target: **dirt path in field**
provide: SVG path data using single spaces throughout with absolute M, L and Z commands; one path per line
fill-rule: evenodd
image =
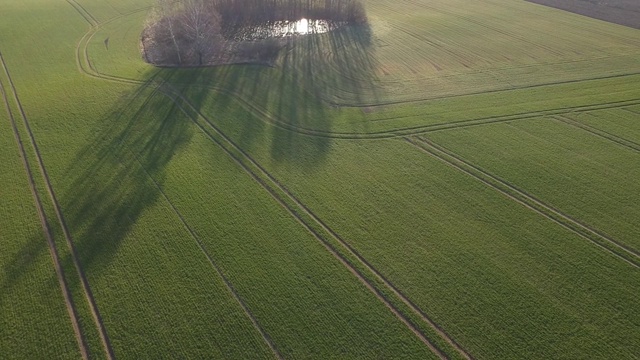
M 492 175 L 479 167 L 470 163 L 448 150 L 424 138 L 405 138 L 405 140 L 420 150 L 446 164 L 462 172 L 475 178 L 481 182 L 520 204 L 571 231 L 575 234 L 636 268 L 640 268 L 640 253 L 603 233 L 561 211 L 558 209 L 546 204 L 529 194 L 509 183 Z
M 89 306 L 91 314 L 98 330 L 101 341 L 108 359 L 113 359 L 114 355 L 108 336 L 87 279 L 78 260 L 72 238 L 65 221 L 40 153 L 27 117 L 6 64 L 4 59 L 0 54 L 0 61 L 12 92 L 14 100 L 17 106 L 25 127 L 39 167 L 47 192 L 51 199 L 54 211 L 62 229 L 68 247 L 70 252 L 72 261 L 79 277 L 84 294 Z
M 82 359 L 88 359 L 88 347 L 78 317 L 76 308 L 61 265 L 58 252 L 49 226 L 46 217 L 41 200 L 36 188 L 33 175 L 16 123 L 2 80 L 0 78 L 0 92 L 6 107 L 16 143 L 17 143 L 20 155 L 27 177 L 32 195 L 35 203 L 36 209 L 47 243 L 55 270 L 57 279 L 64 298 L 65 305 L 70 318 L 75 337 L 78 345 Z M 4 60 L 0 53 L 0 58 L 3 68 L 5 68 Z
M 604 1 L 588 0 L 525 0 L 529 2 L 554 8 L 593 18 L 617 24 L 640 29 L 640 2 L 637 0 L 608 0 Z

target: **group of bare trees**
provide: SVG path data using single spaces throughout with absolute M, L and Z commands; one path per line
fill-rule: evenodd
M 213 1 L 201 0 L 184 0 L 180 1 L 170 0 L 158 0 L 158 5 L 142 35 L 144 43 L 146 39 L 145 51 L 152 50 L 147 48 L 152 47 L 154 52 L 153 56 L 162 58 L 164 63 L 196 65 L 203 65 L 206 59 L 215 51 L 216 47 L 222 40 L 220 28 L 221 22 Z M 144 55 L 148 57 L 149 53 Z
M 293 21 L 303 18 L 324 20 L 336 23 L 361 24 L 367 22 L 365 11 L 359 0 L 159 0 L 142 34 L 143 54 L 148 62 L 162 65 L 199 66 L 207 64 L 216 52 L 235 48 L 224 43 L 229 39 L 233 39 L 235 33 L 247 27 L 262 26 L 281 21 Z

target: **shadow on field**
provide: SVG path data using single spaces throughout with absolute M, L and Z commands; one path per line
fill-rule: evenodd
M 95 266 L 103 266 L 109 263 L 120 244 L 148 207 L 154 204 L 161 195 L 160 191 L 153 181 L 162 182 L 164 168 L 179 149 L 190 141 L 192 130 L 181 109 L 165 95 L 159 92 L 155 77 L 150 77 L 146 83 L 125 94 L 100 121 L 93 137 L 77 154 L 70 168 L 64 172 L 71 178 L 66 193 L 58 190 L 57 195 L 64 212 L 65 221 L 72 235 L 77 253 L 85 271 Z M 35 270 L 34 260 L 46 252 L 48 257 L 48 248 L 42 232 L 30 236 L 29 240 L 2 268 L 4 280 L 0 284 L 0 300 L 30 272 Z M 79 286 L 73 265 L 57 219 L 52 211 L 48 211 L 48 223 L 55 232 L 54 236 L 63 267 L 72 288 Z M 56 280 L 52 276 L 50 285 L 58 287 Z M 41 191 L 41 196 L 49 201 L 45 192 Z
M 312 168 L 324 159 L 330 147 L 332 119 L 340 113 L 340 104 L 352 104 L 373 103 L 377 102 L 375 71 L 377 66 L 370 27 L 366 25 L 342 27 L 324 34 L 311 35 L 288 39 L 279 54 L 275 66 L 257 65 L 236 65 L 183 69 L 161 69 L 160 74 L 178 91 L 186 95 L 190 102 L 230 135 L 236 143 L 245 149 L 250 149 L 257 138 L 267 138 L 270 143 L 270 156 L 277 163 L 287 163 L 304 168 Z M 301 134 L 308 130 L 322 132 L 322 137 Z M 239 107 L 241 102 L 245 109 Z
M 158 84 L 162 83 L 185 96 L 189 102 L 245 151 L 268 151 L 271 160 L 303 170 L 313 169 L 325 159 L 330 149 L 332 120 L 341 110 L 336 104 L 342 100 L 354 103 L 375 102 L 375 60 L 369 26 L 350 26 L 319 35 L 305 36 L 289 40 L 281 50 L 276 66 L 238 65 L 183 69 L 160 69 L 149 74 L 145 83 L 123 96 L 104 117 L 94 131 L 95 135 L 77 155 L 73 165 L 65 171 L 71 178 L 67 193 L 57 193 L 80 260 L 85 270 L 108 265 L 118 248 L 148 207 L 152 206 L 162 195 L 160 191 L 165 168 L 175 153 L 188 143 L 197 128 L 193 126 L 176 103 L 158 90 Z M 34 260 L 48 249 L 42 235 L 37 234 L 3 267 L 4 279 L 0 285 L 0 301 L 34 266 Z M 75 271 L 67 255 L 62 260 L 65 271 Z M 66 246 L 57 231 L 57 244 L 61 253 Z M 48 219 L 53 228 L 57 228 L 55 216 L 51 212 Z M 323 136 L 304 134 L 304 130 L 323 132 Z M 53 277 L 51 286 L 57 286 Z
M 98 265 L 97 261 L 109 261 L 109 254 L 115 254 L 118 246 L 147 208 L 155 203 L 161 195 L 158 185 L 162 183 L 163 171 L 175 153 L 191 140 L 192 131 L 181 110 L 176 104 L 158 90 L 158 86 L 151 84 L 157 80 L 153 76 L 143 85 L 123 97 L 110 113 L 101 121 L 102 127 L 91 142 L 78 153 L 72 167 L 66 172 L 74 178 L 70 190 L 62 200 L 68 225 L 74 236 L 75 243 L 81 262 L 87 267 Z

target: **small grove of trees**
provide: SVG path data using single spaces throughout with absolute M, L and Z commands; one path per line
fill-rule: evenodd
M 217 52 L 235 49 L 256 49 L 257 55 L 250 58 L 259 58 L 261 53 L 273 56 L 276 47 L 272 41 L 266 41 L 267 51 L 254 44 L 250 46 L 241 45 L 230 46 L 225 39 L 233 39 L 235 34 L 245 29 L 258 26 L 267 26 L 271 23 L 286 21 L 293 21 L 303 18 L 325 20 L 331 23 L 350 24 L 363 24 L 367 22 L 365 10 L 359 0 L 158 0 L 158 4 L 152 13 L 142 34 L 143 55 L 148 62 L 160 65 L 199 66 L 209 63 Z
M 163 0 L 158 0 L 158 6 L 152 14 L 142 35 L 145 54 L 148 61 L 150 56 L 162 63 L 184 65 L 203 65 L 205 61 L 215 51 L 216 47 L 222 40 L 220 28 L 221 22 L 213 1 L 199 0 L 185 0 L 181 1 Z

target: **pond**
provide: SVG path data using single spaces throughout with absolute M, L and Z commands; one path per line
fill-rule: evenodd
M 272 38 L 280 38 L 305 35 L 326 33 L 337 28 L 343 24 L 324 20 L 318 20 L 302 18 L 296 21 L 278 21 L 252 26 L 243 27 L 237 31 L 235 31 L 231 37 L 235 40 L 258 40 Z

